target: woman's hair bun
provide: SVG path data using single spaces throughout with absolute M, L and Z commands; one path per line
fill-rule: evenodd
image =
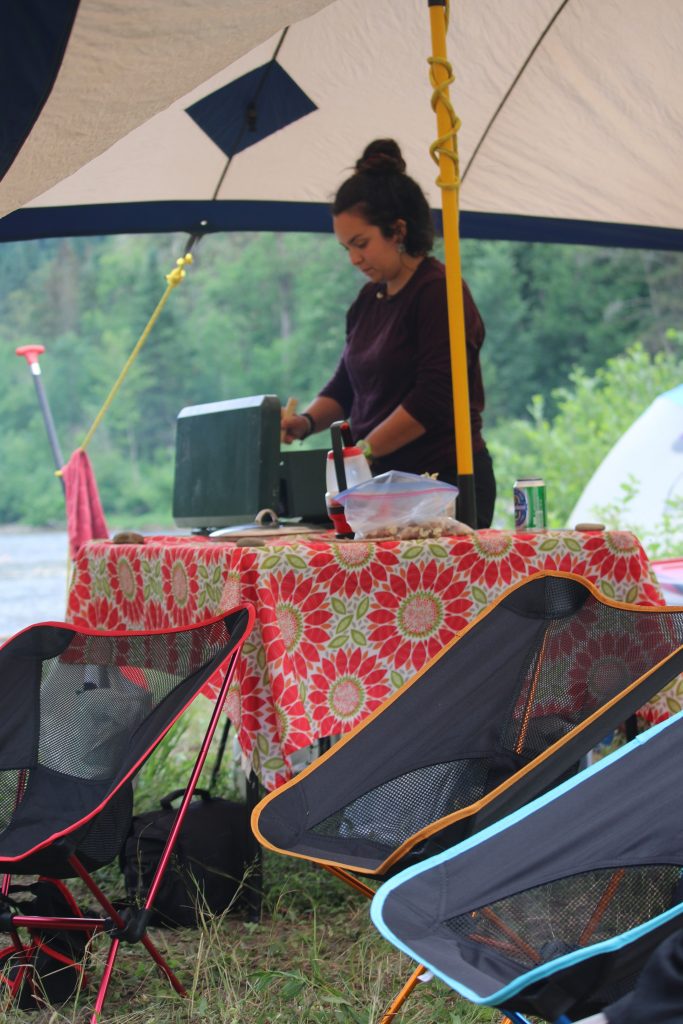
M 371 225 L 377 226 L 385 238 L 395 240 L 397 220 L 405 221 L 405 233 L 402 239 L 406 252 L 411 256 L 424 256 L 431 250 L 434 236 L 434 225 L 428 201 L 418 183 L 406 173 L 406 166 L 398 144 L 392 139 L 377 139 L 369 144 L 356 164 L 354 173 L 339 185 L 331 210 L 334 218 L 350 210 Z
M 407 168 L 398 145 L 393 139 L 379 139 L 369 143 L 355 166 L 356 172 L 371 174 L 403 174 Z

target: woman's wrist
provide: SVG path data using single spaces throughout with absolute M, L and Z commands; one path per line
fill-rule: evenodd
M 307 421 L 307 428 L 306 432 L 301 439 L 305 439 L 312 434 L 316 432 L 316 424 L 314 419 L 312 415 L 307 412 L 302 412 L 301 417 Z
M 371 443 L 366 439 L 361 439 L 356 442 L 356 447 L 358 447 L 368 461 L 368 462 L 372 462 L 374 455 L 373 449 Z

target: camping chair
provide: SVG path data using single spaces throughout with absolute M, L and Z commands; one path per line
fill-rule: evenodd
M 564 1024 L 595 1014 L 630 991 L 650 954 L 664 938 L 683 927 L 683 822 L 680 811 L 680 779 L 683 774 L 683 713 L 677 714 L 527 806 L 452 849 L 403 872 L 381 886 L 372 904 L 373 921 L 385 937 L 429 968 L 470 1001 L 502 1009 L 512 1020 L 522 1021 L 524 1012 Z
M 276 851 L 317 862 L 371 898 L 374 891 L 356 876 L 362 873 L 379 879 L 453 845 L 519 807 L 575 771 L 579 760 L 683 669 L 683 614 L 671 608 L 626 606 L 604 598 L 588 581 L 571 574 L 541 571 L 509 589 L 382 706 L 295 779 L 267 796 L 254 810 L 251 824 L 261 844 Z M 418 967 L 383 1019 L 391 1020 L 422 974 Z
M 92 1021 L 98 1020 L 121 941 L 142 943 L 178 994 L 186 992 L 146 933 L 151 909 L 220 718 L 227 691 L 243 643 L 253 624 L 253 609 L 245 606 L 196 625 L 174 630 L 141 632 L 100 632 L 59 623 L 34 625 L 16 635 L 0 648 L 0 685 L 4 709 L 0 721 L 0 869 L 5 872 L 0 894 L 0 925 L 11 941 L 4 951 L 1 978 L 22 1006 L 41 1002 L 40 956 L 56 950 L 51 963 L 81 969 L 56 940 L 66 933 L 83 937 L 106 931 L 111 940 L 104 973 L 97 993 Z M 119 912 L 90 874 L 115 859 L 130 827 L 132 812 L 132 779 L 175 721 L 183 714 L 211 674 L 220 669 L 224 680 L 173 826 L 143 906 Z M 50 888 L 61 911 L 44 915 L 28 913 L 14 899 L 13 875 L 41 875 L 41 881 L 79 877 L 103 910 L 102 917 L 83 916 L 61 881 Z

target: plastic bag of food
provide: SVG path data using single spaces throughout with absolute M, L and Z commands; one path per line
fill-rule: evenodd
M 392 470 L 340 493 L 338 497 L 344 508 L 345 518 L 357 538 L 372 539 L 417 539 L 440 536 L 445 534 L 471 532 L 469 527 L 455 520 L 455 502 L 458 492 L 458 487 L 428 477 Z

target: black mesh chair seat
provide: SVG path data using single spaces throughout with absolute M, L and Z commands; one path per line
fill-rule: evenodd
M 244 607 L 184 629 L 141 632 L 99 632 L 61 624 L 38 624 L 21 632 L 0 647 L 0 869 L 5 872 L 3 895 L 11 891 L 11 874 L 39 874 L 59 878 L 82 877 L 106 914 L 80 923 L 89 933 L 113 929 L 111 966 L 121 938 L 142 942 L 179 992 L 184 990 L 147 936 L 146 929 L 155 889 L 154 882 L 145 906 L 127 921 L 119 914 L 88 873 L 115 859 L 129 830 L 132 814 L 132 778 L 214 673 L 221 669 L 223 683 L 178 813 L 178 822 L 182 822 L 222 709 L 240 649 L 252 626 L 254 609 Z M 18 929 L 26 927 L 33 936 L 37 928 L 15 912 L 10 900 L 0 895 L 0 927 L 10 933 L 18 961 L 28 969 L 38 947 L 19 940 Z M 100 1013 L 110 976 L 107 972 L 97 997 L 93 1019 Z M 158 875 L 163 875 L 173 844 L 167 846 Z
M 598 1012 L 632 990 L 648 957 L 663 939 L 683 927 L 683 832 L 678 781 L 683 770 L 683 713 L 678 714 L 514 814 L 452 849 L 404 871 L 380 887 L 372 905 L 373 920 L 385 936 L 473 1002 L 497 1007 L 515 1020 L 515 1014 L 529 1013 L 550 1021 L 574 1021 Z
M 609 601 L 586 579 L 562 572 L 540 572 L 511 587 L 383 705 L 298 776 L 263 799 L 252 814 L 252 827 L 260 843 L 276 852 L 317 862 L 371 898 L 373 890 L 354 876 L 360 874 L 382 879 L 464 840 L 575 773 L 582 758 L 683 670 L 683 610 L 669 607 L 638 607 Z
M 91 870 L 109 863 L 116 857 L 130 826 L 133 803 L 132 786 L 125 782 L 115 794 L 110 793 L 108 785 L 89 783 L 85 800 L 83 784 L 37 768 L 31 775 L 24 798 L 0 836 L 3 865 L 6 869 L 11 861 L 13 873 L 44 873 L 47 869 L 54 877 L 74 876 L 67 859 L 76 852 Z M 86 823 L 76 829 L 72 828 L 74 821 Z M 93 811 L 93 806 L 102 806 L 101 812 Z M 59 800 L 55 799 L 55 791 L 59 790 Z
M 254 811 L 252 823 L 260 842 L 275 851 L 382 877 L 411 855 L 422 857 L 452 845 L 524 803 L 562 778 L 613 728 L 621 723 L 683 669 L 683 611 L 674 608 L 625 606 L 605 599 L 588 581 L 567 573 L 538 573 L 507 591 L 385 704 L 293 780 L 264 798 Z

